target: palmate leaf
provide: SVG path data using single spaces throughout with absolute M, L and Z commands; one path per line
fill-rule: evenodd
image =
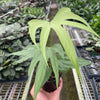
M 52 23 L 55 23 L 61 25 L 67 25 L 79 28 L 83 29 L 92 33 L 99 37 L 100 37 L 97 33 L 96 35 L 96 32 L 92 30 L 92 29 L 86 21 L 81 17 L 77 15 L 72 12 L 71 11 L 69 8 L 63 8 L 61 9 L 60 9 L 58 13 L 56 15 L 52 21 Z M 59 21 L 58 22 L 58 20 L 59 20 Z
M 58 71 L 59 67 L 58 69 L 58 62 L 57 64 L 58 61 L 57 60 L 56 53 L 60 54 L 60 55 L 63 59 L 64 52 L 65 53 L 62 48 L 60 44 L 56 44 L 51 47 L 46 47 L 46 57 L 48 62 L 50 59 L 51 65 L 48 67 L 50 68 L 48 68 L 46 63 L 44 59 L 43 60 L 43 56 L 41 52 L 38 56 L 37 54 L 37 52 L 35 56 L 37 56 L 37 58 L 33 59 L 31 63 L 34 63 L 30 65 L 30 70 L 29 68 L 30 71 L 27 73 L 31 73 L 33 67 L 31 67 L 33 64 L 33 66 L 37 63 L 33 61 L 37 61 L 38 62 L 38 66 L 35 79 L 35 83 L 34 96 L 34 100 L 36 99 L 37 93 L 38 93 L 40 89 L 45 83 L 49 78 L 52 72 L 52 68 L 55 75 L 56 81 L 56 85 L 58 88 L 58 79 L 59 75 Z M 56 52 L 55 47 L 59 49 L 60 50 L 56 50 L 58 51 Z M 39 50 L 41 50 L 40 48 Z

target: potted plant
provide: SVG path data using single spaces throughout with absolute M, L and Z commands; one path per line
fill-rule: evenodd
M 70 69 L 75 67 L 75 68 L 77 72 L 81 79 L 81 75 L 79 70 L 79 66 L 83 66 L 89 64 L 91 64 L 85 60 L 81 58 L 78 58 L 72 41 L 66 30 L 63 27 L 63 25 L 66 25 L 80 28 L 90 32 L 94 34 L 99 37 L 91 28 L 85 20 L 77 15 L 71 12 L 72 11 L 68 8 L 63 8 L 59 10 L 53 20 L 50 22 L 46 20 L 38 20 L 36 19 L 29 21 L 29 30 L 30 36 L 32 40 L 35 45 L 31 45 L 25 48 L 21 51 L 10 54 L 13 55 L 21 56 L 21 58 L 15 62 L 13 63 L 20 63 L 28 59 L 32 58 L 30 66 L 28 72 L 29 78 L 33 69 L 36 67 L 35 85 L 34 90 L 34 100 L 36 100 L 37 93 L 39 92 L 40 88 L 44 85 L 51 75 L 53 71 L 56 81 L 56 85 L 58 88 L 59 78 L 59 72 L 63 71 L 67 71 Z M 51 39 L 51 46 L 48 47 L 47 44 L 48 38 L 50 34 L 51 38 L 52 36 L 51 29 L 53 29 L 56 33 L 61 43 L 62 44 L 56 44 L 52 45 L 52 37 Z M 37 44 L 35 38 L 36 30 L 39 28 L 41 28 L 40 39 L 40 43 Z

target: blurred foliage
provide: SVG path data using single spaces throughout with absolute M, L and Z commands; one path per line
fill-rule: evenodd
M 19 4 L 18 0 L 1 0 L 0 3 L 0 15 L 7 13 L 7 12 L 12 10 L 13 9 Z
M 31 41 L 29 41 L 28 37 L 25 36 L 21 38 L 16 40 L 10 41 L 6 41 L 1 45 L 0 46 L 0 80 L 4 80 L 8 79 L 13 80 L 15 78 L 21 78 L 19 77 L 23 75 L 27 72 L 28 68 L 29 64 L 30 66 L 30 60 L 27 60 L 27 61 L 17 65 L 13 64 L 14 61 L 16 61 L 16 59 L 20 59 L 19 57 L 15 56 L 9 56 L 9 54 L 13 52 L 22 50 L 22 49 L 28 45 L 31 45 Z
M 72 12 L 75 12 L 73 13 L 77 14 L 82 17 L 86 20 L 88 21 L 86 22 L 90 22 L 90 21 L 93 17 L 93 15 L 96 15 L 99 11 L 100 13 L 100 1 L 96 0 L 88 0 L 84 1 L 80 0 L 58 0 L 59 2 L 60 7 L 64 7 L 65 6 L 71 8 Z
M 29 64 L 30 66 L 30 61 L 31 59 L 26 60 L 21 63 L 16 65 L 16 64 L 12 63 L 19 59 L 22 57 L 15 56 L 11 56 L 8 54 L 19 51 L 26 47 L 30 45 L 32 45 L 32 43 L 29 36 L 28 31 L 28 27 L 27 22 L 32 19 L 36 18 L 40 18 L 38 19 L 45 17 L 46 14 L 44 8 L 42 7 L 37 7 L 39 8 L 34 7 L 30 6 L 32 7 L 24 7 L 23 9 L 19 9 L 19 11 L 15 13 L 10 13 L 10 17 L 9 15 L 3 16 L 5 17 L 0 18 L 0 80 L 5 80 L 7 79 L 12 80 L 16 78 L 19 78 L 27 73 L 28 69 Z M 18 5 L 16 1 L 19 1 L 17 0 L 9 0 L 11 1 L 6 0 L 2 0 L 2 2 L 0 2 L 0 15 L 2 15 L 8 12 L 13 9 L 15 9 Z M 39 42 L 39 36 L 41 29 L 40 27 L 36 32 L 36 41 Z M 13 5 L 14 3 L 14 6 L 10 7 L 12 2 Z
M 91 46 L 87 48 L 89 49 L 88 50 L 92 51 L 99 50 L 100 52 L 100 39 L 94 35 L 89 33 L 86 35 L 87 37 L 88 38 L 84 39 L 84 42 L 88 44 L 89 45 Z
M 99 21 L 100 23 L 100 13 L 99 15 L 100 9 L 100 0 L 88 0 L 84 1 L 80 0 L 58 0 L 60 8 L 61 7 L 66 7 L 64 6 L 71 8 L 72 12 L 75 12 L 73 13 L 77 14 L 82 17 L 89 23 L 90 23 L 90 24 L 95 31 L 99 34 L 100 28 Z
M 95 14 L 92 19 L 91 21 L 90 19 L 90 24 L 93 29 L 100 35 L 100 12 L 98 12 L 96 16 Z
M 46 13 L 45 14 L 45 9 L 42 7 L 24 7 L 22 10 L 22 11 L 21 15 L 25 18 L 41 18 L 45 17 Z
M 32 2 L 30 3 L 37 2 L 37 6 L 46 6 L 50 0 L 29 0 Z

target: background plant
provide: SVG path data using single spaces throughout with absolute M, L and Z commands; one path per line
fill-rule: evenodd
M 94 35 L 89 33 L 87 35 L 87 39 L 86 39 L 83 41 L 90 45 L 91 46 L 87 48 L 87 50 L 94 51 L 95 51 L 96 48 L 100 48 L 100 39 Z
M 41 18 L 45 17 L 46 13 L 45 14 L 45 9 L 42 7 L 24 7 L 22 10 L 22 14 L 20 14 L 24 17 L 33 18 Z
M 62 7 L 69 7 L 72 11 L 73 12 L 78 15 L 85 19 L 98 34 L 99 34 L 99 24 L 97 26 L 97 23 L 99 23 L 99 19 L 100 6 L 100 1 L 96 0 L 86 0 L 85 2 L 81 0 L 58 0 L 59 2 L 59 6 Z M 98 19 L 97 21 L 94 19 Z
M 15 52 L 21 50 L 26 46 L 31 44 L 31 42 L 26 38 L 28 37 L 23 37 L 21 38 L 16 40 L 4 42 L 0 45 L 0 80 L 8 80 L 6 79 L 13 80 L 14 78 L 18 78 L 17 79 L 26 74 L 24 73 L 27 73 L 28 67 L 30 63 L 30 60 L 21 63 L 16 66 L 16 65 L 12 63 L 15 61 L 17 60 L 15 59 L 20 59 L 19 57 L 11 56 L 9 56 L 10 53 Z
M 19 4 L 17 0 L 1 0 L 0 3 L 0 15 L 2 15 L 8 12 L 8 11 L 12 11 L 11 10 L 18 6 L 18 4 Z
M 17 65 L 13 63 L 15 61 L 21 58 L 22 57 L 15 56 L 17 57 L 9 55 L 11 53 L 16 52 L 21 50 L 25 47 L 29 45 L 32 45 L 32 41 L 30 39 L 28 32 L 28 26 L 27 22 L 29 21 L 28 18 L 29 18 L 30 20 L 30 16 L 26 16 L 30 13 L 28 13 L 23 10 L 24 8 L 22 9 L 20 9 L 19 12 L 13 13 L 15 14 L 11 13 L 9 17 L 9 15 L 5 16 L 2 18 L 0 18 L 0 80 L 8 80 L 6 79 L 12 80 L 16 78 L 18 79 L 19 78 L 27 73 L 29 64 L 30 64 L 30 60 L 24 61 L 19 64 L 17 64 Z M 36 17 L 34 18 L 40 17 L 38 18 L 43 17 L 46 15 L 45 11 L 43 7 L 36 8 L 34 7 L 35 8 L 29 7 L 24 7 L 27 8 L 28 8 L 28 10 L 32 11 L 31 16 L 33 15 L 33 17 L 31 17 L 32 20 L 34 17 L 34 16 Z M 36 34 L 36 41 L 39 42 L 39 34 L 41 30 L 42 29 L 38 29 L 36 32 L 37 36 Z M 36 12 L 37 12 L 37 16 L 36 16 L 35 16 Z M 10 0 L 9 3 L 7 0 L 7 4 L 9 4 Z M 33 14 L 33 9 L 35 11 Z M 42 16 L 41 14 L 43 13 L 44 15 Z M 11 2 L 13 2 L 12 0 Z M 31 8 L 32 10 L 30 10 Z
M 94 15 L 90 22 L 91 27 L 100 35 L 100 12 L 98 12 L 97 15 Z

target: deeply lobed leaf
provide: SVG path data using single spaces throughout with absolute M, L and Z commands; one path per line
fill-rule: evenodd
M 71 11 L 69 8 L 63 8 L 59 10 L 53 20 L 50 22 L 42 20 L 33 20 L 29 22 L 29 30 L 31 38 L 35 45 L 37 46 L 35 39 L 35 33 L 37 29 L 41 27 L 42 31 L 41 29 L 40 42 L 40 48 L 42 52 L 45 63 L 49 62 L 48 61 L 48 59 L 50 59 L 52 66 L 52 68 L 56 78 L 56 83 L 58 87 L 58 67 L 59 69 L 58 64 L 62 65 L 67 63 L 63 62 L 64 63 L 60 63 L 62 62 L 58 63 L 57 59 L 58 60 L 56 56 L 56 53 L 59 53 L 61 57 L 62 56 L 64 55 L 64 54 L 61 49 L 57 48 L 58 49 L 53 48 L 46 49 L 46 45 L 47 43 L 48 37 L 50 33 L 51 28 L 55 31 L 65 51 L 69 59 L 74 66 L 78 73 L 80 77 L 81 77 L 79 69 L 78 60 L 74 46 L 72 41 L 70 37 L 66 31 L 62 26 L 65 25 L 71 26 L 83 29 L 92 33 L 99 37 L 91 28 L 89 25 L 84 19 L 73 13 Z M 36 99 L 37 92 L 35 93 L 35 97 Z M 43 74 L 42 80 L 45 75 Z M 38 74 L 37 78 L 40 76 Z M 38 90 L 40 89 L 37 86 Z M 49 52 L 50 54 L 46 53 Z M 58 52 L 61 51 L 61 53 Z M 41 69 L 40 67 L 39 71 Z M 63 65 L 62 67 L 64 68 Z M 48 50 L 50 49 L 50 51 Z M 71 66 L 70 68 L 72 68 Z M 37 80 L 39 79 L 35 79 Z M 43 63 L 44 65 L 44 62 Z M 41 64 L 42 66 L 42 63 Z M 45 74 L 45 71 L 44 72 Z

